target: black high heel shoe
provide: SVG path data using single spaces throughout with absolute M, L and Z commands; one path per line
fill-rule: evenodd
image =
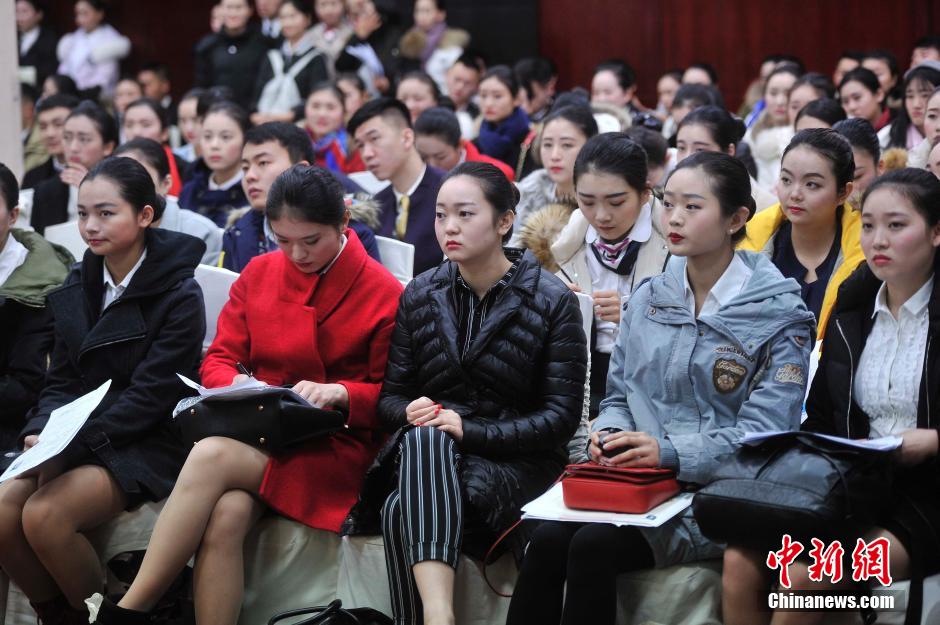
M 153 613 L 127 609 L 120 607 L 108 597 L 104 596 L 102 600 L 92 623 L 100 625 L 151 625 L 154 621 Z M 85 602 L 92 608 L 95 601 L 96 597 L 93 597 Z

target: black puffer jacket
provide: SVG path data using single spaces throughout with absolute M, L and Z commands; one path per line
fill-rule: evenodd
M 519 265 L 508 287 L 492 307 L 479 334 L 462 359 L 457 346 L 458 322 L 452 300 L 456 266 L 448 261 L 420 275 L 408 285 L 400 301 L 379 407 L 379 417 L 390 431 L 399 430 L 382 451 L 367 476 L 363 493 L 344 529 L 352 534 L 378 531 L 378 511 L 394 484 L 398 441 L 406 423 L 405 408 L 413 400 L 424 395 L 462 415 L 464 436 L 460 444 L 460 473 L 467 509 L 467 532 L 498 533 L 518 519 L 521 506 L 543 492 L 557 478 L 567 462 L 566 445 L 580 422 L 586 367 L 586 343 L 577 299 L 558 278 L 541 269 L 532 253 L 509 249 L 506 254 Z

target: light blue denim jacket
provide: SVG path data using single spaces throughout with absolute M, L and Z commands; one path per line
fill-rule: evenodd
M 736 450 L 738 440 L 746 432 L 798 429 L 814 337 L 814 318 L 803 303 L 797 281 L 784 278 L 771 261 L 759 253 L 736 251 L 753 273 L 741 292 L 714 314 L 695 317 L 686 300 L 684 282 L 686 258 L 672 257 L 663 273 L 637 287 L 621 320 L 618 343 L 612 355 L 605 396 L 591 430 L 607 428 L 645 432 L 659 440 L 661 467 L 677 469 L 680 481 L 708 484 L 722 460 Z M 655 530 L 644 530 L 660 566 L 720 556 L 720 548 L 702 537 L 689 511 Z

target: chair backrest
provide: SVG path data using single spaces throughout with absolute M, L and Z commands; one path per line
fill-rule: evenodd
M 64 223 L 48 226 L 44 229 L 44 236 L 49 242 L 61 245 L 70 251 L 77 261 L 81 260 L 88 246 L 82 238 L 79 231 L 77 221 L 72 221 Z
M 590 352 L 591 330 L 593 319 L 593 298 L 587 294 L 576 292 L 582 316 L 582 322 L 587 342 L 588 352 Z
M 375 175 L 368 171 L 349 173 L 348 177 L 365 191 L 370 194 L 374 195 L 389 185 L 391 182 L 379 180 Z
M 376 235 L 375 240 L 384 266 L 404 285 L 413 278 L 415 245 Z
M 217 332 L 217 321 L 222 308 L 228 300 L 231 286 L 240 275 L 227 269 L 199 264 L 195 271 L 195 279 L 202 289 L 205 303 L 206 325 L 206 333 L 203 343 L 204 351 L 210 346 Z

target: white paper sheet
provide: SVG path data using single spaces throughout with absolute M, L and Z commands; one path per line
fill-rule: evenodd
M 0 483 L 37 467 L 62 452 L 74 438 L 106 394 L 111 384 L 110 379 L 97 389 L 65 405 L 53 410 L 45 427 L 39 435 L 39 442 L 16 458 L 0 477 Z
M 588 523 L 609 523 L 618 526 L 630 525 L 641 527 L 658 527 L 677 515 L 691 505 L 693 493 L 681 493 L 644 514 L 630 514 L 572 509 L 565 506 L 563 498 L 562 485 L 559 481 L 545 493 L 522 507 L 523 519 L 533 519 Z
M 866 439 L 858 440 L 839 437 L 819 433 L 803 432 L 802 434 L 823 439 L 850 447 L 878 451 L 890 451 L 899 448 L 902 443 L 902 438 L 895 436 L 890 436 L 873 439 Z M 784 435 L 790 436 L 792 432 L 776 431 L 768 432 L 748 432 L 738 441 L 742 444 L 756 445 L 766 440 Z
M 213 401 L 232 401 L 246 398 L 262 396 L 268 394 L 284 392 L 285 388 L 277 386 L 271 386 L 253 377 L 233 385 L 215 388 L 207 388 L 180 374 L 177 374 L 184 384 L 198 392 L 198 396 L 184 398 L 178 403 L 173 412 L 174 417 L 194 405 L 209 398 Z M 296 399 L 319 408 L 320 406 L 309 402 L 298 394 L 291 391 L 291 395 Z

